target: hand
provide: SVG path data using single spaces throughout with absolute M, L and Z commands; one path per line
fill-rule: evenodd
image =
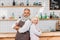
M 21 27 L 18 26 L 15 26 L 14 29 L 17 30 Z

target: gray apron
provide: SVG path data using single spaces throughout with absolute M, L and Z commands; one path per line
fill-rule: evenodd
M 18 30 L 16 36 L 15 40 L 30 40 L 30 35 L 29 31 L 28 31 L 24 33 L 19 33 Z M 20 20 L 18 24 L 19 27 L 22 27 L 23 26 L 25 22 L 21 20 Z

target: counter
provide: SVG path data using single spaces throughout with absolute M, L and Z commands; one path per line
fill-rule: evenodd
M 47 33 L 42 33 L 40 36 L 40 40 L 60 40 L 60 32 L 45 32 Z M 0 33 L 0 40 L 15 40 L 15 37 L 16 33 Z
M 45 37 L 44 36 L 46 37 L 53 36 L 60 36 L 60 32 L 45 32 L 47 33 L 43 33 L 42 32 L 41 37 Z
M 40 40 L 60 40 L 60 32 L 50 32 L 46 33 L 42 33 L 40 37 Z
M 15 40 L 15 37 L 16 33 L 0 33 L 0 40 Z

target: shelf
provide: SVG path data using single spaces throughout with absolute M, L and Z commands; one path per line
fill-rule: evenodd
M 39 19 L 42 20 L 60 20 L 60 18 L 56 18 L 54 19 Z
M 39 8 L 43 6 L 0 6 L 0 8 L 8 8 L 6 7 L 11 8 L 19 8 L 22 7 L 20 8 L 25 7 L 35 7 Z
M 0 19 L 0 21 L 17 21 L 19 19 Z M 60 20 L 60 19 L 39 19 L 42 20 Z
M 17 21 L 17 19 L 0 19 L 0 21 Z

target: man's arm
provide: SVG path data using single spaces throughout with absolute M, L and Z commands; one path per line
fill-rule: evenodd
M 20 33 L 23 33 L 29 30 L 31 23 L 30 19 L 29 21 L 28 19 L 23 26 L 23 27 L 18 30 Z
M 16 30 L 20 29 L 19 28 L 17 25 L 21 19 L 17 20 L 13 25 L 12 28 Z

